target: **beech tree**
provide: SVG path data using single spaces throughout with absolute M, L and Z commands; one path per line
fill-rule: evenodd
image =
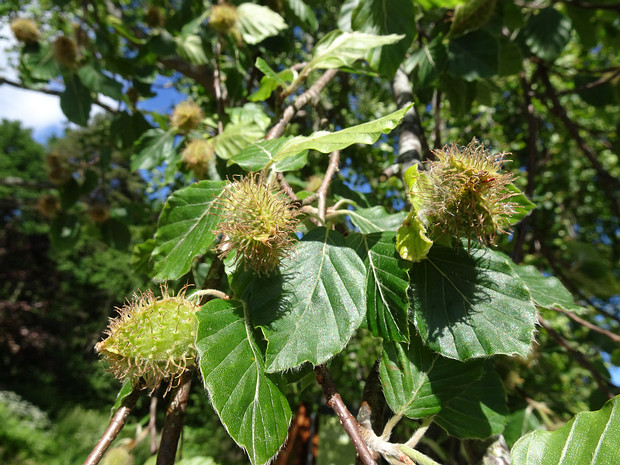
M 397 0 L 326 2 L 294 0 L 261 3 L 184 1 L 152 2 L 47 0 L 27 5 L 9 0 L 0 10 L 18 42 L 15 65 L 20 79 L 0 78 L 0 83 L 58 95 L 62 111 L 73 124 L 87 126 L 96 107 L 105 113 L 84 153 L 58 149 L 45 156 L 53 199 L 47 211 L 53 245 L 70 249 L 85 228 L 96 228 L 105 242 L 131 253 L 135 272 L 147 274 L 153 286 L 138 290 L 111 321 L 96 349 L 107 369 L 123 382 L 108 429 L 84 463 L 98 464 L 140 396 L 163 394 L 169 402 L 155 463 L 174 463 L 191 385 L 196 378 L 228 434 L 246 453 L 251 464 L 284 463 L 295 432 L 290 421 L 307 385 L 315 383 L 349 435 L 363 464 L 385 461 L 394 464 L 473 463 L 500 457 L 515 464 L 613 463 L 619 441 L 617 386 L 611 382 L 608 363 L 618 363 L 619 178 L 617 125 L 619 8 L 615 3 Z M 154 112 L 148 101 L 172 88 L 185 97 L 172 108 Z M 355 383 L 337 369 L 343 353 L 361 361 Z M 351 342 L 362 338 L 372 349 L 367 352 Z

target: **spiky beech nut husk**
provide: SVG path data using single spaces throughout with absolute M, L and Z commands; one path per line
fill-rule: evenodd
M 145 15 L 145 21 L 148 26 L 152 28 L 157 27 L 164 27 L 166 20 L 166 18 L 161 9 L 157 6 L 151 5 L 148 9 Z
M 69 180 L 71 176 L 67 161 L 62 156 L 56 152 L 50 152 L 45 156 L 45 161 L 48 177 L 53 184 L 62 184 Z
M 199 105 L 189 99 L 176 105 L 171 116 L 171 126 L 180 132 L 186 134 L 197 128 L 200 122 L 204 118 L 203 113 Z
M 227 184 L 218 200 L 221 220 L 215 234 L 221 234 L 223 238 L 217 247 L 222 258 L 231 250 L 236 250 L 236 262 L 242 262 L 246 270 L 250 270 L 259 275 L 270 275 L 280 264 L 282 259 L 289 255 L 296 240 L 292 237 L 298 223 L 298 210 L 275 182 L 267 182 L 262 175 L 255 173 L 242 178 L 237 178 Z
M 110 213 L 109 208 L 107 205 L 97 202 L 88 206 L 87 211 L 88 216 L 93 222 L 98 223 L 102 223 L 106 221 L 110 218 Z
M 163 297 L 156 298 L 151 290 L 141 295 L 134 295 L 134 300 L 118 310 L 119 316 L 110 320 L 105 339 L 95 345 L 95 349 L 109 365 L 109 369 L 117 379 L 124 381 L 128 380 L 134 385 L 153 390 L 164 381 L 168 382 L 168 389 L 178 383 L 180 376 L 187 370 L 195 365 L 197 353 L 195 345 L 198 322 L 195 313 L 201 308 L 185 296 L 185 289 L 175 296 L 167 296 L 167 289 L 162 288 Z
M 77 64 L 78 52 L 76 43 L 71 38 L 64 36 L 59 36 L 54 42 L 52 47 L 55 58 L 59 64 L 67 68 L 74 68 Z
M 182 153 L 182 160 L 186 167 L 192 170 L 197 178 L 202 179 L 205 175 L 207 173 L 209 164 L 214 157 L 214 149 L 213 145 L 210 141 L 203 139 L 192 139 L 186 146 Z
M 26 18 L 17 18 L 11 22 L 10 27 L 12 32 L 17 40 L 26 44 L 30 43 L 34 43 L 38 41 L 40 36 L 39 30 L 37 26 L 33 20 Z
M 235 29 L 238 19 L 238 13 L 236 8 L 234 5 L 226 4 L 214 5 L 210 14 L 208 23 L 210 27 L 219 32 L 224 33 L 228 33 Z
M 505 228 L 510 225 L 516 205 L 508 200 L 515 194 L 505 187 L 515 178 L 509 173 L 502 173 L 501 168 L 506 153 L 491 154 L 485 147 L 474 138 L 466 147 L 460 147 L 455 144 L 446 145 L 440 150 L 433 151 L 438 160 L 431 162 L 428 172 L 430 189 L 426 190 L 426 205 L 423 212 L 428 220 L 435 235 L 449 234 L 458 237 L 463 236 L 485 243 L 493 243 L 497 232 L 505 232 Z
M 37 203 L 37 208 L 40 213 L 47 218 L 51 218 L 57 215 L 61 208 L 60 200 L 55 196 L 51 194 L 47 194 L 38 198 Z

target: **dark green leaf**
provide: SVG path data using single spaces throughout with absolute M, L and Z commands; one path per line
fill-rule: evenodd
M 409 341 L 408 321 L 407 317 L 409 304 L 407 294 L 409 264 L 398 257 L 394 246 L 395 232 L 385 232 L 366 235 L 362 234 L 351 234 L 346 239 L 349 246 L 355 249 L 367 268 L 366 276 L 367 304 L 367 325 L 372 334 L 387 341 Z
M 291 411 L 285 396 L 273 377 L 265 374 L 263 356 L 254 338 L 253 333 L 244 304 L 239 301 L 224 301 L 219 299 L 208 302 L 197 314 L 198 322 L 197 345 L 201 375 L 212 403 L 227 431 L 238 444 L 246 449 L 252 465 L 266 464 L 276 453 L 285 441 L 291 416 Z
M 503 76 L 518 74 L 523 68 L 523 57 L 520 48 L 515 42 L 509 41 L 506 39 L 500 39 L 499 42 L 498 67 L 498 73 Z
M 67 249 L 73 247 L 79 235 L 81 227 L 79 220 L 75 215 L 71 215 L 63 214 L 53 219 L 50 225 L 50 237 L 52 245 L 55 248 L 61 250 Z
M 63 112 L 71 122 L 75 123 L 81 126 L 87 126 L 90 113 L 92 100 L 90 91 L 81 81 L 77 74 L 72 74 L 64 76 L 65 89 L 60 96 L 60 105 Z
M 397 414 L 401 414 L 411 418 L 421 418 L 439 413 L 446 404 L 468 386 L 481 378 L 483 371 L 483 361 L 478 360 L 467 362 L 461 362 L 443 357 L 425 347 L 419 336 L 412 333 L 411 343 L 407 344 L 396 342 L 384 343 L 380 369 L 382 385 L 386 400 L 392 411 Z
M 365 266 L 355 251 L 347 247 L 340 233 L 322 228 L 317 228 L 308 233 L 296 246 L 294 254 L 283 262 L 280 275 L 269 278 L 256 279 L 252 284 L 247 296 L 251 311 L 253 323 L 261 327 L 268 342 L 266 357 L 267 371 L 272 372 L 295 368 L 306 362 L 316 365 L 324 363 L 342 350 L 364 319 L 366 310 L 365 279 Z
M 291 12 L 293 16 L 297 18 L 301 23 L 305 25 L 305 29 L 311 32 L 315 32 L 317 28 L 318 24 L 317 19 L 314 12 L 312 8 L 302 0 L 286 0 L 285 4 Z
M 133 388 L 130 381 L 126 381 L 123 385 L 117 395 L 114 406 L 112 407 L 111 412 L 113 414 L 120 408 L 127 397 L 133 392 Z
M 533 54 L 544 60 L 552 62 L 564 51 L 570 39 L 571 31 L 572 30 L 570 19 L 552 7 L 548 7 L 533 13 L 528 20 L 522 32 L 525 42 Z
M 413 264 L 410 272 L 411 282 L 410 294 L 416 326 L 425 342 L 430 348 L 448 357 L 462 360 L 496 354 L 516 354 L 526 357 L 530 349 L 536 320 L 536 308 L 531 302 L 529 292 L 522 281 L 513 270 L 504 255 L 472 243 L 470 252 L 461 248 L 457 250 L 436 245 L 432 247 L 426 260 Z
M 238 154 L 242 149 L 264 137 L 264 129 L 252 121 L 243 121 L 236 123 L 227 124 L 223 132 L 213 138 L 214 147 L 216 155 L 222 159 L 227 160 Z
M 401 64 L 416 34 L 416 29 L 411 25 L 415 23 L 415 10 L 414 3 L 409 0 L 367 0 L 359 2 L 352 14 L 351 23 L 353 30 L 380 35 L 398 34 L 404 36 L 403 39 L 393 44 L 388 44 L 372 49 L 368 54 L 367 58 L 372 68 L 387 76 L 393 76 L 396 71 Z
M 501 379 L 494 369 L 492 363 L 486 363 L 481 378 L 460 391 L 458 395 L 448 401 L 433 420 L 451 435 L 460 438 L 468 438 L 483 439 L 502 432 L 507 421 L 508 411 Z
M 470 81 L 477 79 L 491 77 L 497 73 L 498 69 L 498 44 L 497 39 L 490 34 L 483 31 L 479 30 L 467 34 L 449 42 L 448 51 L 448 72 L 454 76 Z
M 514 205 L 514 213 L 510 216 L 511 224 L 516 224 L 528 215 L 536 206 L 526 197 L 524 193 L 519 190 L 514 184 L 510 184 L 506 186 L 506 190 L 515 195 L 514 195 L 506 200 Z
M 170 161 L 175 154 L 174 147 L 174 143 L 175 135 L 173 130 L 165 131 L 159 128 L 154 128 L 146 131 L 136 143 L 135 151 L 131 158 L 131 167 L 132 171 L 143 169 L 148 170 L 158 166 L 164 161 Z
M 361 233 L 368 234 L 375 232 L 390 231 L 395 231 L 402 223 L 407 215 L 406 211 L 393 214 L 389 214 L 382 205 L 374 207 L 365 209 L 361 208 L 349 211 L 349 215 L 353 224 L 358 227 Z
M 80 67 L 77 73 L 85 86 L 96 94 L 100 93 L 116 100 L 121 100 L 123 96 L 121 83 L 106 75 L 99 68 L 92 65 L 87 65 Z
M 520 437 L 533 430 L 541 429 L 541 423 L 535 413 L 533 408 L 530 407 L 518 410 L 510 414 L 503 435 L 509 448 L 513 446 Z
M 582 308 L 575 303 L 572 295 L 557 278 L 551 276 L 545 277 L 533 266 L 517 265 L 507 260 L 513 269 L 526 285 L 530 292 L 533 302 L 538 306 L 545 308 L 560 307 L 566 310 L 579 310 Z
M 156 260 L 157 280 L 176 279 L 189 271 L 194 258 L 198 255 L 205 253 L 215 238 L 214 231 L 219 220 L 214 201 L 221 191 L 225 183 L 212 181 L 202 181 L 173 193 L 167 201 L 160 217 L 155 238 L 157 244 L 153 254 Z
M 620 409 L 618 405 L 620 396 L 617 396 L 607 402 L 602 409 L 592 412 L 582 412 L 578 414 L 562 427 L 554 431 L 535 431 L 520 439 L 511 450 L 512 461 L 521 465 L 570 465 L 574 464 L 585 465 L 608 465 L 616 463 L 618 459 L 618 446 L 620 442 Z
M 128 227 L 122 222 L 114 218 L 110 218 L 100 226 L 103 239 L 105 243 L 119 250 L 126 250 L 131 240 L 131 234 Z

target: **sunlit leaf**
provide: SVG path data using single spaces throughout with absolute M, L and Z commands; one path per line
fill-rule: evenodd
M 249 44 L 256 44 L 271 36 L 277 35 L 281 31 L 288 27 L 283 18 L 277 13 L 267 7 L 251 3 L 243 3 L 237 7 L 238 19 L 238 26 L 244 41 Z
M 395 231 L 404 220 L 407 215 L 406 211 L 393 214 L 389 214 L 383 206 L 375 206 L 370 208 L 357 208 L 349 212 L 349 216 L 353 224 L 358 227 L 361 233 L 368 234 L 375 232 L 390 231 Z

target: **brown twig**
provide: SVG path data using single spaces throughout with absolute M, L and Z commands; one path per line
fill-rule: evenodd
M 316 193 L 318 200 L 318 211 L 319 217 L 324 224 L 325 222 L 327 194 L 333 176 L 337 172 L 340 158 L 340 151 L 336 150 L 330 154 L 329 164 L 324 177 L 320 186 Z
M 150 450 L 151 456 L 157 452 L 157 435 L 156 424 L 157 402 L 157 396 L 155 392 L 151 398 L 150 406 L 149 411 L 149 420 L 148 429 L 150 436 Z
M 434 132 L 434 138 L 433 145 L 435 149 L 439 149 L 442 147 L 441 138 L 441 92 L 438 88 L 434 93 L 433 100 L 433 107 L 435 123 Z
M 284 132 L 285 127 L 292 119 L 295 114 L 304 106 L 312 101 L 317 100 L 320 92 L 337 73 L 338 69 L 329 69 L 305 92 L 296 98 L 294 102 L 285 109 L 281 118 L 269 131 L 264 139 L 268 140 L 280 137 Z
M 120 407 L 114 414 L 107 428 L 83 464 L 84 465 L 97 465 L 100 461 L 107 450 L 125 424 L 129 414 L 135 405 L 141 393 L 139 386 L 133 390 L 123 401 Z
M 548 322 L 538 315 L 538 322 L 547 332 L 560 346 L 565 348 L 571 355 L 574 360 L 585 369 L 591 373 L 600 390 L 610 399 L 614 397 L 614 395 L 610 390 L 608 381 L 605 380 L 585 357 L 582 353 L 573 348 L 566 339 L 552 328 Z
M 351 439 L 360 457 L 365 465 L 377 465 L 360 433 L 359 424 L 347 408 L 338 392 L 329 372 L 325 365 L 318 365 L 314 370 L 317 381 L 321 387 L 324 395 L 327 401 L 327 405 L 332 408 L 338 417 L 344 429 Z
M 617 68 L 614 72 L 602 77 L 597 80 L 581 86 L 571 89 L 567 89 L 562 91 L 558 91 L 556 94 L 559 96 L 581 92 L 582 91 L 591 89 L 603 84 L 612 80 L 617 76 L 620 75 L 620 68 Z
M 604 335 L 609 338 L 616 343 L 620 344 L 620 336 L 611 332 L 612 331 L 607 330 L 587 321 L 583 319 L 571 312 L 558 307 L 551 307 L 551 309 L 557 312 L 562 313 L 566 315 L 574 321 L 591 330 L 599 333 Z
M 183 420 L 188 399 L 193 375 L 193 370 L 186 370 L 181 376 L 178 387 L 174 391 L 174 393 L 167 410 L 166 420 L 162 429 L 162 435 L 156 465 L 174 465 L 179 440 L 183 426 Z
M 277 174 L 277 179 L 282 189 L 286 195 L 290 198 L 292 202 L 299 203 L 301 203 L 300 199 L 297 196 L 291 187 L 286 180 L 282 172 Z

